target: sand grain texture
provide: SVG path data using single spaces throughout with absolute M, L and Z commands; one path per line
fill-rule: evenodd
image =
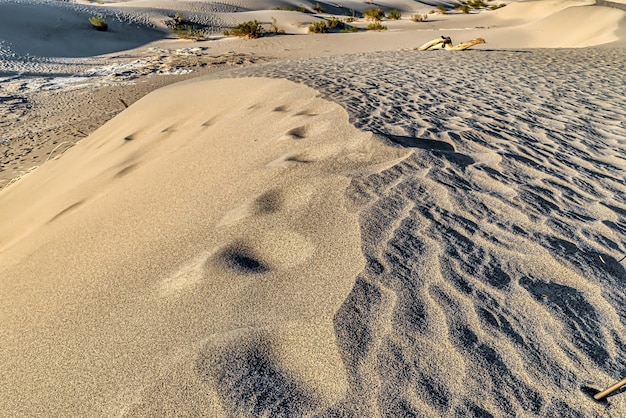
M 2 191 L 2 213 L 11 221 L 1 225 L 4 361 L 9 394 L 2 408 L 26 414 L 113 412 L 119 408 L 115 396 L 132 399 L 156 377 L 179 365 L 176 357 L 212 353 L 197 359 L 199 371 L 192 371 L 201 391 L 228 384 L 229 376 L 213 375 L 222 367 L 232 367 L 230 356 L 246 361 L 250 349 L 280 375 L 285 387 L 311 399 L 311 407 L 327 404 L 342 394 L 347 385 L 332 326 L 333 316 L 351 289 L 355 276 L 365 263 L 359 250 L 357 216 L 345 210 L 347 173 L 365 163 L 399 153 L 387 151 L 377 156 L 382 146 L 348 124 L 345 110 L 315 97 L 314 91 L 284 81 L 258 80 L 200 81 L 163 89 L 144 98 L 55 161 L 49 163 Z
M 407 417 L 622 417 L 626 412 L 625 389 L 598 403 L 589 395 L 626 376 L 626 269 L 620 260 L 626 253 L 626 53 L 623 2 L 561 1 L 516 2 L 494 12 L 434 16 L 417 30 L 407 30 L 409 21 L 391 22 L 388 32 L 270 37 L 254 41 L 222 39 L 199 44 L 169 39 L 127 51 L 164 34 L 163 21 L 180 7 L 192 20 L 215 29 L 249 18 L 277 15 L 293 34 L 303 29 L 297 12 L 270 11 L 273 1 L 229 3 L 147 1 L 95 4 L 11 0 L 0 4 L 7 42 L 0 43 L 0 144 L 3 154 L 0 182 L 11 172 L 30 172 L 0 192 L 0 415 L 14 416 Z M 47 55 L 22 41 L 42 38 L 42 30 L 21 38 L 7 16 L 35 10 L 49 11 L 49 26 L 62 17 L 83 26 L 85 15 L 100 9 L 114 20 L 117 41 L 65 54 L 62 33 L 51 39 Z M 413 50 L 445 30 L 456 42 L 482 36 L 489 43 L 461 53 Z M 209 75 L 167 85 L 201 69 Z M 385 1 L 385 5 L 408 10 L 413 3 Z M 414 7 L 423 12 L 434 6 L 420 3 Z M 121 31 L 138 34 L 125 41 Z M 132 106 L 122 111 L 120 97 Z M 352 1 L 343 7 L 367 7 Z

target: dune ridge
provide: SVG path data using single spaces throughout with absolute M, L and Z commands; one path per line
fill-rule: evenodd
M 195 80 L 161 89 L 142 99 L 73 148 L 0 192 L 3 221 L 0 226 L 0 293 L 2 297 L 3 368 L 2 385 L 8 389 L 1 408 L 19 415 L 42 414 L 116 414 L 126 409 L 136 414 L 167 413 L 193 407 L 197 414 L 211 407 L 231 415 L 242 408 L 249 413 L 259 405 L 232 403 L 232 361 L 245 363 L 252 354 L 267 363 L 268 370 L 283 376 L 269 392 L 282 388 L 296 391 L 283 396 L 306 399 L 311 409 L 334 403 L 347 388 L 331 319 L 349 292 L 362 263 L 356 214 L 347 210 L 345 192 L 349 173 L 405 153 L 388 149 L 347 123 L 347 114 L 338 106 L 318 98 L 312 90 L 281 79 L 226 80 Z M 192 402 L 176 396 L 180 381 L 188 381 Z M 242 373 L 255 373 L 254 362 Z M 258 387 L 255 376 L 242 376 Z M 182 380 L 167 381 L 172 374 Z M 299 405 L 286 405 L 295 412 Z

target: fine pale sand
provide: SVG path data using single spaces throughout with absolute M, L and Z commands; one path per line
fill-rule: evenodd
M 624 3 L 581 1 L 514 2 L 499 10 L 470 14 L 434 15 L 417 30 L 407 15 L 428 12 L 433 6 L 396 1 L 383 4 L 401 9 L 406 16 L 381 33 L 302 35 L 302 18 L 314 20 L 320 16 L 272 10 L 278 4 L 136 1 L 100 4 L 9 0 L 0 4 L 0 59 L 2 178 L 0 194 L 0 407 L 1 416 L 298 416 L 619 417 L 626 413 L 626 389 L 599 403 L 591 395 L 626 376 L 626 225 L 626 109 Z M 179 8 L 207 27 L 225 28 L 237 21 L 278 16 L 289 34 L 254 40 L 214 39 L 200 44 L 165 38 L 163 21 Z M 57 19 L 80 22 L 95 9 L 116 17 L 110 42 L 99 43 L 90 27 L 76 29 L 98 45 L 94 52 L 66 45 L 63 37 L 33 30 L 25 43 L 8 27 L 7 12 L 19 23 L 34 15 L 53 28 Z M 415 51 L 420 44 L 442 34 L 451 35 L 455 43 L 481 36 L 488 42 L 465 52 Z M 325 7 L 361 10 L 368 5 L 349 2 Z M 40 38 L 50 43 L 48 48 L 27 47 Z M 120 36 L 127 26 L 138 35 Z

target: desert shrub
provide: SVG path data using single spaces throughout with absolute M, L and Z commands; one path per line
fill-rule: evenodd
M 369 25 L 365 28 L 368 30 L 372 30 L 376 31 L 387 30 L 387 27 L 383 25 L 379 22 L 375 22 L 368 24 Z
M 323 13 L 324 11 L 323 7 L 318 3 L 316 3 L 315 6 L 312 7 L 313 10 L 319 13 Z
M 237 25 L 229 31 L 225 31 L 224 34 L 227 36 L 231 36 L 244 37 L 249 39 L 253 39 L 262 37 L 263 31 L 262 27 L 256 19 L 252 21 L 247 21 Z
M 173 19 L 173 20 L 174 25 L 177 25 L 185 23 L 186 19 L 186 17 L 184 14 L 184 13 L 179 12 L 177 13 L 176 13 Z
M 428 19 L 428 15 L 426 14 L 416 14 L 412 16 L 411 16 L 410 20 L 414 22 L 422 22 L 427 20 Z
M 307 13 L 306 7 L 302 6 L 297 7 L 293 6 L 280 6 L 278 7 L 274 7 L 273 10 L 293 11 L 295 11 L 303 13 Z
M 191 24 L 181 24 L 175 26 L 172 30 L 173 33 L 180 38 L 184 39 L 201 40 L 205 40 L 208 38 L 206 33 L 199 27 L 195 25 Z
M 314 33 L 324 33 L 328 32 L 328 27 L 326 23 L 326 21 L 320 21 L 313 23 L 308 28 L 309 32 Z
M 363 15 L 364 15 L 366 20 L 379 21 L 383 18 L 385 17 L 383 9 L 379 8 L 372 8 L 364 10 Z
M 448 9 L 444 6 L 443 5 L 439 5 L 438 4 L 437 9 L 440 14 L 447 14 Z
M 108 25 L 106 21 L 102 15 L 96 15 L 94 16 L 93 16 L 88 19 L 92 26 L 98 30 L 102 31 L 106 31 L 108 29 Z
M 186 16 L 182 13 L 176 13 L 173 19 L 167 24 L 172 28 L 172 33 L 181 38 L 185 39 L 202 40 L 206 40 L 208 36 L 204 29 L 200 26 L 186 20 Z
M 399 20 L 401 17 L 402 16 L 400 11 L 396 9 L 393 9 L 389 11 L 387 15 L 388 18 L 394 20 Z
M 473 8 L 483 8 L 487 7 L 487 4 L 482 0 L 469 0 L 467 4 Z
M 343 27 L 343 23 L 336 17 L 335 18 L 334 16 L 327 19 L 327 23 L 330 28 L 338 28 Z
M 470 9 L 469 5 L 467 4 L 463 4 L 461 5 L 456 7 L 455 9 L 462 12 L 463 13 L 468 14 Z
M 345 33 L 358 32 L 358 28 L 354 26 L 345 25 L 344 27 L 345 28 L 340 30 L 340 33 Z
M 350 16 L 346 18 L 345 17 L 344 22 L 350 23 L 355 21 L 357 19 L 353 16 Z
M 501 4 L 493 5 L 489 6 L 490 11 L 491 10 L 495 10 L 506 6 L 507 5 L 503 3 L 499 3 Z

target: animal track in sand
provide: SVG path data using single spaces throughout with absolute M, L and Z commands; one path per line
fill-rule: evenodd
M 266 215 L 278 212 L 283 207 L 284 199 L 282 192 L 277 189 L 271 189 L 261 194 L 255 198 L 253 200 L 227 212 L 226 214 L 219 223 L 218 226 L 225 226 L 234 224 L 250 216 L 259 216 Z
M 74 211 L 84 204 L 87 200 L 81 200 L 69 206 L 51 218 L 47 223 L 51 223 L 58 219 L 62 216 L 66 215 Z
M 287 154 L 276 159 L 268 163 L 266 167 L 284 167 L 296 165 L 301 164 L 308 164 L 314 161 L 309 159 L 304 158 L 302 154 Z
M 123 177 L 127 175 L 133 171 L 138 167 L 139 163 L 132 163 L 119 170 L 114 176 L 115 178 L 119 178 Z
M 250 247 L 242 243 L 236 243 L 228 246 L 216 255 L 216 260 L 225 267 L 238 273 L 249 274 L 260 274 L 268 272 L 271 268 L 263 262 L 254 252 Z
M 216 120 L 216 117 L 212 117 L 214 118 L 209 119 L 203 123 L 202 124 L 201 126 L 207 128 L 205 127 L 209 127 L 215 124 Z
M 316 113 L 312 113 L 311 111 L 307 110 L 302 110 L 304 111 L 300 111 L 294 114 L 294 116 L 310 116 L 308 117 L 318 116 L 318 114 Z
M 276 189 L 272 189 L 264 193 L 256 198 L 253 203 L 253 214 L 261 215 L 275 213 L 281 208 L 283 199 L 282 195 L 280 191 Z
M 161 133 L 168 133 L 176 131 L 177 127 L 177 124 L 173 124 L 167 127 L 162 130 L 161 129 Z
M 300 126 L 292 129 L 287 132 L 287 135 L 293 138 L 294 139 L 302 139 L 306 138 L 308 129 L 304 126 Z
M 272 110 L 275 112 L 284 112 L 288 111 L 288 107 L 286 105 L 283 105 L 276 107 Z

